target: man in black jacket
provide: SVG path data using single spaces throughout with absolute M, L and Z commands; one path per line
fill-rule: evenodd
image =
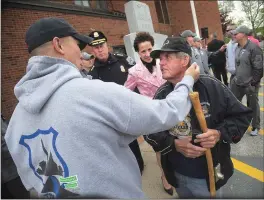
M 202 133 L 193 108 L 184 120 L 171 129 L 160 133 L 145 136 L 145 140 L 151 145 L 155 151 L 161 152 L 161 162 L 166 177 L 169 183 L 175 187 L 180 198 L 210 198 L 208 186 L 208 172 L 206 158 L 204 154 L 207 148 L 211 148 L 214 166 L 224 175 L 224 179 L 215 181 L 217 190 L 226 183 L 233 173 L 233 165 L 230 156 L 230 143 L 238 143 L 247 129 L 252 118 L 252 111 L 239 102 L 232 93 L 229 88 L 216 79 L 206 75 L 200 75 L 200 77 L 194 86 L 194 91 L 199 92 L 199 96 L 209 131 Z M 158 89 L 154 99 L 163 99 L 172 91 L 174 87 L 182 78 L 186 69 L 190 66 L 191 48 L 180 38 L 168 38 L 161 49 L 154 51 L 151 55 L 155 58 L 160 57 L 160 65 L 164 79 L 168 81 Z
M 107 39 L 105 35 L 100 31 L 94 31 L 89 34 L 89 37 L 95 39 L 89 44 L 92 48 L 93 53 L 95 56 L 94 65 L 89 72 L 88 75 L 91 75 L 93 79 L 99 79 L 105 82 L 114 82 L 120 85 L 124 85 L 127 79 L 128 73 L 129 68 L 135 65 L 134 60 L 130 57 L 124 55 L 114 54 L 110 53 L 107 44 Z M 144 168 L 144 163 L 139 146 L 137 140 L 135 140 L 129 145 L 136 158 L 142 175 Z
M 212 68 L 214 75 L 217 79 L 221 81 L 223 79 L 224 84 L 228 86 L 228 80 L 226 68 L 226 59 L 225 52 L 220 52 L 220 53 L 213 57 L 209 58 L 209 63 L 212 64 Z M 225 45 L 224 41 L 220 40 L 217 39 L 217 36 L 215 32 L 211 37 L 213 38 L 211 42 L 209 42 L 207 46 L 208 46 L 207 49 L 209 52 L 215 52 L 219 50 L 223 45 Z M 221 77 L 222 75 L 222 78 Z

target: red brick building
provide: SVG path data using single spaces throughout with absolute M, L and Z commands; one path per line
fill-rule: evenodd
M 124 10 L 124 5 L 128 0 L 44 0 L 33 1 L 25 0 L 2 0 L 2 29 L 1 42 L 2 46 L 1 59 L 2 63 L 1 76 L 2 80 L 1 91 L 2 114 L 9 119 L 17 103 L 13 90 L 14 86 L 24 74 L 26 67 L 28 58 L 28 54 L 24 40 L 25 33 L 28 27 L 34 22 L 40 18 L 53 16 L 65 18 L 70 23 L 80 32 L 86 34 L 90 32 L 94 29 L 103 31 L 108 37 L 108 44 L 114 51 L 123 46 L 123 36 L 129 33 L 128 27 Z M 159 0 L 147 1 L 141 1 L 149 6 L 155 32 L 170 35 L 177 35 L 185 29 L 189 29 L 195 32 L 195 28 L 190 1 Z M 223 38 L 217 1 L 194 1 L 199 30 L 203 27 L 208 27 L 209 33 L 217 32 L 221 40 Z M 89 53 L 89 46 L 87 50 Z

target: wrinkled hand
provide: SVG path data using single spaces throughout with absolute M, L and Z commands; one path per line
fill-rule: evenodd
M 222 52 L 227 48 L 227 45 L 225 43 L 219 50 Z
M 198 65 L 194 62 L 185 72 L 185 75 L 191 75 L 194 79 L 195 81 L 198 80 L 200 73 L 200 69 Z
M 195 137 L 198 138 L 194 140 L 194 143 L 200 143 L 201 146 L 205 148 L 210 148 L 214 147 L 216 143 L 220 140 L 220 134 L 217 130 L 213 129 L 208 129 L 208 131 L 206 133 L 200 134 Z
M 191 138 L 185 138 L 183 139 L 176 139 L 174 140 L 175 146 L 177 151 L 181 153 L 186 157 L 191 158 L 196 158 L 201 156 L 205 153 L 206 149 L 195 145 L 191 144 Z

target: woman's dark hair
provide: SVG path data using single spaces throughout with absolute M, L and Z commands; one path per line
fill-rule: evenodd
M 143 42 L 149 41 L 153 47 L 154 45 L 154 38 L 147 32 L 140 32 L 136 34 L 136 37 L 134 41 L 134 48 L 137 53 L 139 49 L 138 50 L 138 45 Z

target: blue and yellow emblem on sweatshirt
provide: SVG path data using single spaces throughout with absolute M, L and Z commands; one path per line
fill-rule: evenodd
M 79 196 L 76 192 L 78 187 L 78 179 L 77 175 L 73 176 L 70 176 L 68 167 L 66 163 L 58 151 L 56 147 L 56 141 L 58 134 L 56 130 L 51 127 L 47 130 L 41 130 L 39 129 L 34 133 L 30 135 L 22 135 L 20 139 L 19 144 L 24 146 L 28 151 L 28 162 L 29 166 L 34 174 L 41 182 L 43 186 L 40 197 L 43 198 L 62 198 L 67 197 L 76 198 Z M 37 146 L 41 147 L 39 151 L 33 150 Z

